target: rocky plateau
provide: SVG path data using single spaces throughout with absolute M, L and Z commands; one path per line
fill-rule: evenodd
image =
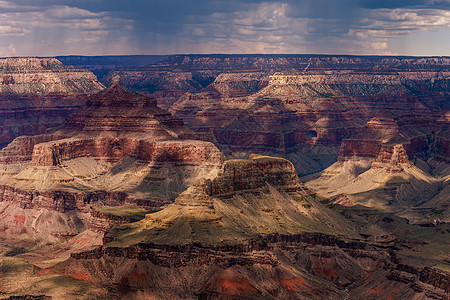
M 5 142 L 0 153 L 0 296 L 39 299 L 159 299 L 448 299 L 450 291 L 449 228 L 450 171 L 449 126 L 449 57 L 401 57 L 302 55 L 176 55 L 159 57 L 59 57 L 68 67 L 53 58 L 29 58 L 5 59 L 0 62 L 1 94 L 0 116 L 5 115 L 0 134 Z M 95 72 L 103 83 L 81 65 Z
M 56 129 L 63 124 L 67 116 L 84 105 L 88 94 L 92 94 L 100 91 L 105 88 L 97 79 L 94 74 L 84 69 L 64 65 L 59 61 L 53 58 L 1 58 L 0 65 L 0 148 L 3 148 L 17 136 L 42 134 Z

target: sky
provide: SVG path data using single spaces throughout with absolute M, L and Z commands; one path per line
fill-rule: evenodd
M 332 54 L 450 56 L 450 0 L 288 0 L 284 1 L 234 0 L 74 0 L 0 0 L 0 57 L 23 56 L 87 55 L 176 54 L 230 53 L 241 54 L 253 53 L 264 54 L 280 53 L 287 54 Z

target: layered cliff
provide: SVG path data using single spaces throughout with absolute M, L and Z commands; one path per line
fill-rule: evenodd
M 347 205 L 361 204 L 367 206 L 394 212 L 409 219 L 411 223 L 426 224 L 432 224 L 442 222 L 448 222 L 449 218 L 448 206 L 439 200 L 448 197 L 447 180 L 449 173 L 447 166 L 446 150 L 444 141 L 448 139 L 446 132 L 441 129 L 442 123 L 427 120 L 426 116 L 418 117 L 389 118 L 377 117 L 372 119 L 359 129 L 357 134 L 353 138 L 343 140 L 337 162 L 317 175 L 311 177 L 307 185 L 314 190 L 325 196 L 339 196 L 334 200 L 337 204 L 343 196 L 346 200 Z M 439 210 L 439 214 L 430 213 L 431 202 Z
M 68 94 L 95 93 L 105 88 L 97 79 L 94 74 L 86 70 L 64 65 L 56 59 L 52 58 L 31 58 L 5 58 L 0 60 L 0 93 L 4 94 L 29 95 Z
M 429 57 L 425 58 L 407 57 L 292 55 L 177 55 L 148 66 L 119 70 L 108 75 L 109 80 L 115 74 L 121 74 L 127 86 L 155 95 L 158 102 L 182 119 L 197 132 L 212 132 L 224 153 L 230 157 L 243 157 L 253 152 L 271 155 L 280 155 L 294 162 L 298 171 L 307 174 L 319 171 L 329 166 L 337 160 L 341 141 L 357 136 L 360 128 L 374 117 L 403 118 L 412 123 L 423 122 L 431 123 L 436 133 L 445 129 L 449 122 L 440 120 L 449 103 L 448 83 L 449 75 L 449 61 L 447 57 Z M 167 97 L 167 91 L 173 96 Z M 431 131 L 426 129 L 423 135 Z M 146 78 L 151 79 L 144 84 Z
M 192 297 L 196 296 L 218 298 L 248 297 L 252 298 L 277 299 L 311 297 L 322 297 L 328 299 L 394 297 L 401 300 L 425 295 L 431 299 L 443 299 L 450 288 L 445 278 L 449 275 L 444 271 L 411 263 L 410 258 L 396 256 L 395 251 L 409 246 L 383 231 L 381 227 L 373 225 L 370 233 L 361 238 L 355 230 L 356 224 L 319 203 L 315 194 L 305 188 L 299 180 L 291 163 L 281 158 L 254 156 L 250 159 L 225 161 L 221 171 L 215 178 L 195 184 L 177 198 L 173 204 L 158 212 L 148 214 L 143 220 L 111 229 L 104 238 L 105 245 L 92 250 L 73 253 L 70 259 L 51 268 L 51 272 L 73 276 L 115 291 L 123 297 Z
M 149 297 L 182 297 L 239 298 L 245 297 L 252 298 L 275 299 L 320 297 L 328 299 L 357 298 L 377 299 L 383 298 L 408 299 L 421 296 L 427 299 L 445 299 L 449 287 L 446 280 L 448 273 L 434 268 L 424 267 L 417 268 L 407 265 L 390 253 L 388 245 L 376 244 L 316 233 L 306 234 L 296 235 L 272 235 L 255 238 L 243 244 L 211 246 L 196 244 L 177 246 L 149 244 L 139 244 L 129 248 L 103 247 L 87 252 L 75 254 L 68 260 L 52 269 L 56 272 L 82 278 L 99 286 L 108 288 L 125 297 L 135 297 L 142 295 Z
M 267 79 L 262 79 L 276 72 L 294 69 L 308 71 L 334 71 L 339 70 L 362 71 L 379 73 L 388 72 L 435 72 L 448 71 L 449 58 L 445 57 L 434 57 L 418 58 L 414 57 L 344 56 L 309 55 L 173 55 L 162 61 L 145 66 L 129 68 L 113 71 L 105 77 L 106 81 L 110 81 L 115 74 L 123 77 L 127 87 L 152 94 L 157 97 L 160 104 L 167 108 L 185 92 L 200 91 L 214 81 L 221 81 L 230 74 L 237 72 L 241 73 L 254 74 L 243 80 L 246 84 L 233 83 L 232 85 L 237 86 L 241 85 L 243 89 L 235 95 L 240 95 L 253 93 L 255 88 L 259 88 Z M 444 84 L 448 86 L 448 82 L 444 79 L 433 81 L 436 86 Z M 422 86 L 415 85 L 416 89 L 420 91 Z M 247 80 L 251 77 L 255 77 L 251 80 Z M 258 78 L 260 73 L 262 78 Z
M 104 87 L 90 71 L 64 65 L 56 59 L 44 58 L 5 58 L 0 60 L 0 148 L 4 147 L 17 136 L 43 134 L 51 130 L 56 130 L 64 121 L 67 116 L 84 105 L 87 95 L 101 91 Z
M 231 156 L 253 152 L 281 155 L 294 162 L 299 172 L 312 173 L 321 170 L 335 162 L 342 142 L 349 143 L 343 146 L 352 150 L 352 141 L 346 139 L 357 139 L 366 123 L 375 117 L 396 118 L 396 122 L 405 124 L 404 139 L 411 139 L 418 136 L 445 130 L 448 123 L 441 115 L 443 103 L 448 99 L 448 91 L 439 87 L 434 87 L 431 83 L 446 79 L 449 75 L 438 72 L 355 72 L 350 70 L 342 71 L 291 71 L 278 72 L 271 76 L 266 84 L 260 83 L 261 89 L 249 96 L 237 95 L 230 86 L 238 86 L 241 76 L 234 73 L 219 76 L 204 92 L 186 94 L 173 104 L 169 111 L 182 118 L 197 132 L 212 132 L 225 153 Z M 432 102 L 428 99 L 433 92 L 438 94 Z M 419 85 L 422 90 L 412 90 Z M 412 153 L 421 150 L 411 148 Z M 234 78 L 235 84 L 230 83 Z
M 193 139 L 206 137 L 195 133 L 184 125 L 181 120 L 173 117 L 167 112 L 157 107 L 153 99 L 131 92 L 122 87 L 118 78 L 109 88 L 89 98 L 87 107 L 72 115 L 62 129 L 53 134 L 18 139 L 0 152 L 2 163 L 2 184 L 32 193 L 45 194 L 51 199 L 60 198 L 53 193 L 63 191 L 68 194 L 61 208 L 54 208 L 63 211 L 77 207 L 81 209 L 86 202 L 85 197 L 98 191 L 104 191 L 111 194 L 119 193 L 132 194 L 131 198 L 139 198 L 142 203 L 148 207 L 159 205 L 174 198 L 200 176 L 204 176 L 216 172 L 222 161 L 221 154 L 214 145 L 208 142 Z M 131 201 L 127 195 L 121 195 L 119 203 L 125 204 Z M 30 198 L 28 203 L 39 203 Z M 151 200 L 144 201 L 145 197 Z
M 182 121 L 157 107 L 154 99 L 133 93 L 121 86 L 118 78 L 109 88 L 88 98 L 86 107 L 74 113 L 60 129 L 54 133 L 17 138 L 0 152 L 0 240 L 12 245 L 24 246 L 30 253 L 21 255 L 32 263 L 40 264 L 44 261 L 58 261 L 65 258 L 73 251 L 100 244 L 104 233 L 111 226 L 125 222 L 137 221 L 143 217 L 142 212 L 158 210 L 170 203 L 182 192 L 201 178 L 211 178 L 218 172 L 222 163 L 222 155 L 213 143 L 196 139 L 209 137 L 204 134 L 197 134 L 185 126 Z M 132 213 L 137 210 L 141 213 L 138 218 Z
M 118 295 L 122 298 L 246 298 L 407 299 L 416 298 L 445 299 L 448 295 L 449 175 L 448 58 L 363 57 L 343 56 L 179 55 L 149 66 L 119 70 L 124 84 L 152 95 L 156 98 L 130 92 L 112 72 L 107 77 L 112 83 L 109 88 L 88 98 L 86 107 L 73 114 L 59 130 L 50 134 L 18 138 L 0 152 L 0 239 L 14 246 L 10 252 L 39 266 L 26 274 L 35 280 L 38 276 L 71 277 L 70 282 Z M 0 289 L 11 293 L 11 277 L 1 277 Z M 296 174 L 309 174 L 326 168 L 323 172 L 305 177 L 306 185 L 301 183 Z M 157 103 L 169 108 L 175 116 L 158 107 Z M 221 152 L 210 141 L 215 141 L 227 159 L 224 163 Z M 290 158 L 291 162 L 267 154 Z
M 214 178 L 195 184 L 184 192 L 170 205 L 162 211 L 146 216 L 146 219 L 132 225 L 126 225 L 127 231 L 119 228 L 115 231 L 119 237 L 110 237 L 119 240 L 114 243 L 127 244 L 143 241 L 174 244 L 196 242 L 216 243 L 225 241 L 230 242 L 244 239 L 251 236 L 264 233 L 294 233 L 308 231 L 340 232 L 349 234 L 353 232 L 349 225 L 342 219 L 317 201 L 314 194 L 304 189 L 297 176 L 291 163 L 281 158 L 255 156 L 251 159 L 226 161 L 218 175 Z
M 21 257 L 10 259 L 15 263 L 24 259 L 39 266 L 51 265 L 64 260 L 73 252 L 102 244 L 103 233 L 112 225 L 141 220 L 147 211 L 160 210 L 200 178 L 209 178 L 217 173 L 222 163 L 222 155 L 212 143 L 194 139 L 208 137 L 203 134 L 197 134 L 185 126 L 181 120 L 173 117 L 167 112 L 157 107 L 154 99 L 133 93 L 121 86 L 117 79 L 110 88 L 87 98 L 87 106 L 71 116 L 62 128 L 54 133 L 17 138 L 0 152 L 0 242 L 15 246 L 10 252 Z M 12 288 L 10 284 L 15 276 L 25 276 L 29 282 L 35 282 L 37 277 L 51 277 L 55 280 L 64 280 L 70 288 L 86 287 L 89 295 L 110 294 L 105 290 L 66 276 L 52 275 L 47 271 L 39 272 L 34 266 L 31 272 L 2 272 L 0 290 L 9 296 L 22 290 Z M 59 283 L 48 285 L 47 295 L 72 295 L 69 291 L 61 292 Z M 39 285 L 33 285 L 28 291 L 41 290 Z M 3 253 L 0 258 L 3 269 Z M 47 282 L 41 278 L 39 282 Z

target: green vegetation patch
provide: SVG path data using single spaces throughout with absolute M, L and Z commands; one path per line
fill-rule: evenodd
M 106 206 L 96 207 L 95 210 L 101 213 L 117 216 L 122 217 L 124 217 L 136 219 L 141 219 L 145 218 L 145 215 L 150 212 L 140 207 L 133 205 L 128 205 L 126 206 Z

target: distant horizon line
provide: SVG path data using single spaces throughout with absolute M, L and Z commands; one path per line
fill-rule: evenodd
M 321 56 L 325 57 L 330 56 L 355 57 L 409 57 L 422 58 L 426 57 L 431 58 L 450 58 L 450 54 L 448 55 L 415 55 L 393 54 L 325 54 L 303 53 L 273 53 L 269 54 L 259 53 L 234 53 L 230 54 L 224 53 L 179 53 L 175 54 L 109 54 L 97 55 L 75 54 L 49 55 L 50 56 L 34 55 L 26 55 L 4 56 L 0 56 L 0 58 L 45 58 L 68 57 L 118 57 L 159 56 L 163 57 L 180 56 Z

